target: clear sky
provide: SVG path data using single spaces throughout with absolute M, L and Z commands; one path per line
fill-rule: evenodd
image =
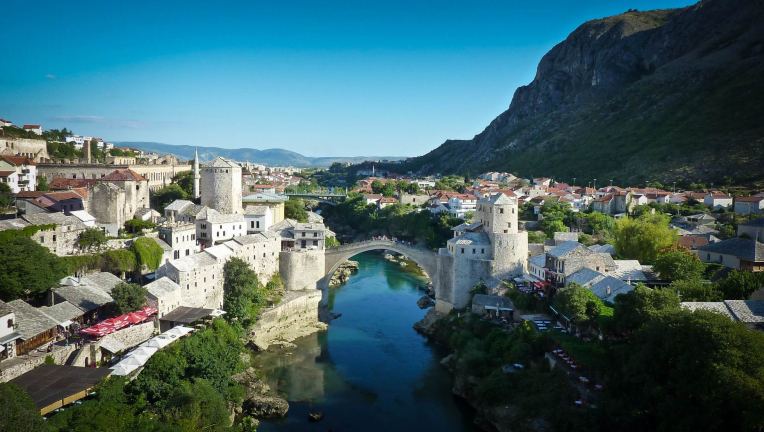
M 471 138 L 508 106 L 515 88 L 532 81 L 540 57 L 585 20 L 624 12 L 631 7 L 639 10 L 687 6 L 692 0 L 403 1 L 391 0 L 321 1 L 317 0 L 245 1 L 75 1 L 3 0 L 0 22 L 3 38 L 0 74 L 0 117 L 20 123 L 40 123 L 47 128 L 67 127 L 80 134 L 95 135 L 113 141 L 145 141 L 226 147 L 284 148 L 312 156 L 344 156 L 367 155 L 410 156 L 425 153 L 449 138 Z

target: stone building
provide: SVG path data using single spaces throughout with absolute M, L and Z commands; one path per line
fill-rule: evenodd
M 599 253 L 592 250 L 577 242 L 569 241 L 565 241 L 547 251 L 545 263 L 546 275 L 546 280 L 550 282 L 555 286 L 565 286 L 567 278 L 581 269 L 586 268 L 602 273 L 614 272 L 617 268 L 616 264 L 610 255 L 606 253 Z
M 21 218 L 31 225 L 54 225 L 54 227 L 36 232 L 31 238 L 57 255 L 61 256 L 73 254 L 78 248 L 77 242 L 80 234 L 85 231 L 86 227 L 81 220 L 74 216 L 66 215 L 62 213 L 37 213 L 33 214 L 26 214 Z
M 204 207 L 195 217 L 196 233 L 198 241 L 205 246 L 211 246 L 221 242 L 245 235 L 247 231 L 245 225 L 244 216 L 241 214 L 224 214 L 208 207 Z
M 220 157 L 219 157 L 201 168 L 201 204 L 224 214 L 242 214 L 242 169 L 236 162 Z
M 180 306 L 182 302 L 181 295 L 181 289 L 179 285 L 167 277 L 162 277 L 144 286 L 147 291 L 147 301 L 149 305 L 155 307 L 158 311 L 158 319 Z
M 46 162 L 50 160 L 50 159 L 47 149 L 47 143 L 45 140 L 37 139 L 17 138 L 5 137 L 0 137 L 0 155 L 5 156 L 21 156 L 31 158 L 35 163 Z
M 147 180 L 131 169 L 117 169 L 102 177 L 89 191 L 87 211 L 96 218 L 97 224 L 105 229 L 111 235 L 115 235 L 125 222 L 133 218 L 139 210 L 150 207 L 149 196 L 149 184 Z
M 178 222 L 170 223 L 168 222 L 158 227 L 159 238 L 170 247 L 172 259 L 178 259 L 185 256 L 189 256 L 199 251 L 199 245 L 196 236 L 196 226 L 192 223 Z
M 58 163 L 38 163 L 38 175 L 43 176 L 51 183 L 56 178 L 97 180 L 104 177 L 116 170 L 122 170 L 129 169 L 146 179 L 150 190 L 154 191 L 170 184 L 177 174 L 191 170 L 191 165 L 187 164 L 116 164 Z
M 244 216 L 246 225 L 247 233 L 250 234 L 266 231 L 273 225 L 273 212 L 269 206 L 261 206 L 247 205 L 244 210 Z
M 450 281 L 448 288 L 451 292 L 445 296 L 453 298 L 453 306 L 460 308 L 466 306 L 469 301 L 469 289 L 481 281 L 493 286 L 500 280 L 522 275 L 525 271 L 528 252 L 527 232 L 519 230 L 517 201 L 500 193 L 479 200 L 476 206 L 473 223 L 460 225 L 454 228 L 454 238 L 448 240 L 446 247 L 439 250 L 441 264 L 436 279 L 443 281 Z M 450 309 L 450 306 L 440 305 L 441 310 Z

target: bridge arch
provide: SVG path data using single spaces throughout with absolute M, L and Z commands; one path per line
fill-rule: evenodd
M 380 250 L 388 250 L 393 251 L 405 256 L 413 261 L 425 271 L 435 286 L 435 278 L 438 272 L 437 255 L 431 251 L 410 246 L 388 240 L 370 240 L 343 245 L 325 250 L 325 276 L 321 285 L 327 286 L 332 274 L 337 270 L 342 263 L 356 255 L 369 251 Z

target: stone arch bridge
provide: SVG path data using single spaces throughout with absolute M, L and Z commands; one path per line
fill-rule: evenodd
M 435 293 L 436 301 L 448 305 L 448 308 L 453 307 L 453 302 L 450 295 L 451 288 L 449 283 L 441 278 L 441 257 L 432 251 L 407 245 L 389 240 L 368 240 L 343 245 L 325 250 L 325 277 L 318 283 L 321 289 L 327 288 L 331 276 L 343 262 L 361 253 L 376 250 L 387 250 L 396 252 L 405 256 L 417 263 L 427 274 L 431 279 Z

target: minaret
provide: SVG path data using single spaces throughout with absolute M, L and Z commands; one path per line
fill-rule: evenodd
M 198 154 L 198 150 L 195 149 L 195 155 L 193 165 L 193 198 L 196 199 L 200 198 L 200 174 Z

